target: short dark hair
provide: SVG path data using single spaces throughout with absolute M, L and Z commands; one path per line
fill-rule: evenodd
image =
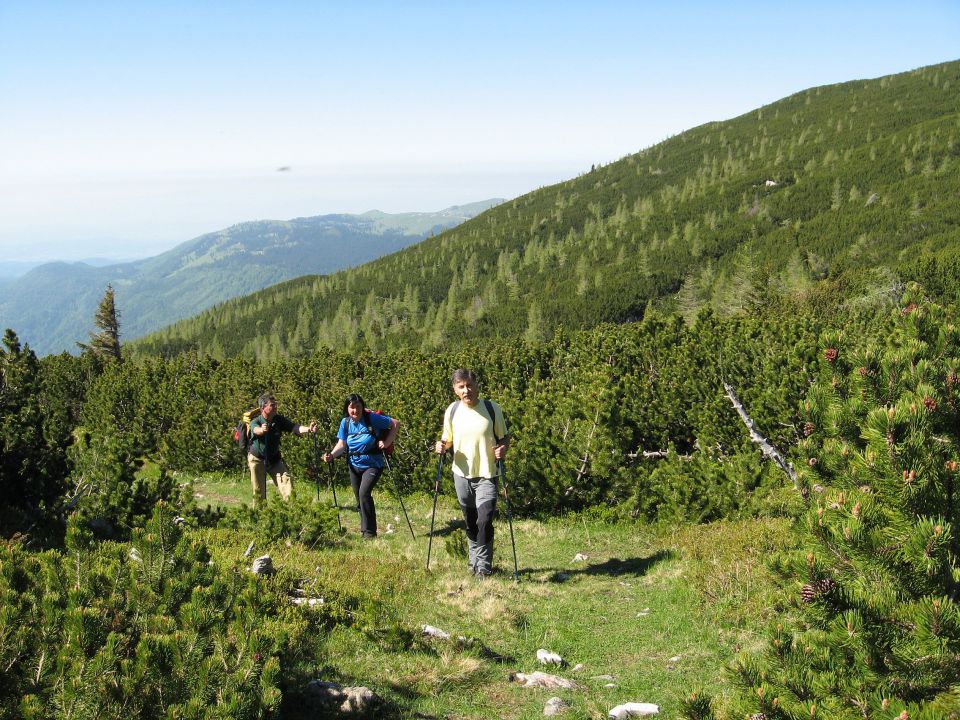
M 476 384 L 477 380 L 475 373 L 471 370 L 467 369 L 459 368 L 454 370 L 452 377 L 452 384 L 455 385 L 460 382 L 467 381 Z
M 358 394 L 353 393 L 347 396 L 343 406 L 343 416 L 348 417 L 348 409 L 351 404 L 359 404 L 366 414 L 366 405 L 362 397 Z
M 276 406 L 276 399 L 274 395 L 270 393 L 263 393 L 258 399 L 258 407 L 262 410 L 267 404 L 271 402 Z

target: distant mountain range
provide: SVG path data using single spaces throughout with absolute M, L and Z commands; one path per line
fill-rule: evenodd
M 884 77 L 811 88 L 732 119 L 708 123 L 563 183 L 530 192 L 443 233 L 390 256 L 323 278 L 301 277 L 228 302 L 141 339 L 130 352 L 170 354 L 193 348 L 215 356 L 275 357 L 305 355 L 325 348 L 426 349 L 486 338 L 546 338 L 558 327 L 572 329 L 639 320 L 649 312 L 679 311 L 690 322 L 706 307 L 725 317 L 755 308 L 789 308 L 801 301 L 828 307 L 882 302 L 908 280 L 918 280 L 936 297 L 960 297 L 960 62 L 956 61 Z
M 192 239 L 163 254 L 141 260 L 98 267 L 84 262 L 55 262 L 43 264 L 14 279 L 0 279 L 4 293 L 0 301 L 0 329 L 10 327 L 40 355 L 76 350 L 75 342 L 85 340 L 93 326 L 92 317 L 108 283 L 114 287 L 121 318 L 122 339 L 126 341 L 198 313 L 218 303 L 305 274 L 326 274 L 361 264 L 396 251 L 457 225 L 502 202 L 499 198 L 428 212 L 390 214 L 374 210 L 360 215 L 335 214 L 281 221 L 250 221 Z

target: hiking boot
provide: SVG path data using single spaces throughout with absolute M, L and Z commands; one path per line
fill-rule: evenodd
M 484 580 L 492 576 L 493 572 L 492 569 L 482 569 L 478 568 L 475 572 L 475 577 L 479 580 Z

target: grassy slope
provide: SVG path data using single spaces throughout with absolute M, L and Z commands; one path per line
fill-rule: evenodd
M 662 717 L 676 717 L 679 702 L 691 689 L 702 688 L 723 695 L 729 687 L 722 668 L 738 649 L 757 643 L 773 594 L 762 560 L 790 537 L 785 521 L 767 520 L 660 529 L 575 517 L 539 522 L 525 520 L 514 523 L 522 582 L 513 583 L 508 529 L 504 519 L 498 525 L 497 576 L 479 583 L 464 572 L 465 561 L 451 553 L 460 518 L 448 482 L 438 508 L 430 574 L 424 569 L 431 497 L 422 495 L 405 499 L 418 538 L 413 542 L 395 499 L 382 489 L 376 494 L 382 535 L 372 543 L 359 540 L 357 515 L 345 502 L 352 499 L 346 486 L 338 492 L 346 533 L 331 549 L 313 550 L 297 545 L 257 546 L 254 555 L 270 552 L 278 569 L 306 579 L 309 586 L 354 597 L 366 620 L 351 626 L 340 625 L 317 645 L 304 676 L 370 687 L 389 702 L 385 717 L 472 718 L 540 718 L 545 701 L 556 694 L 571 702 L 573 717 L 604 717 L 613 706 L 630 700 L 659 703 Z M 237 503 L 249 497 L 246 479 L 198 480 L 195 487 L 201 502 Z M 582 683 L 579 691 L 527 689 L 508 681 L 510 671 L 531 672 L 539 668 Z M 253 536 L 212 529 L 205 540 L 227 559 L 239 557 Z M 580 671 L 543 669 L 534 656 L 543 647 L 585 667 Z M 426 623 L 474 640 L 470 647 L 420 637 L 419 629 Z M 321 502 L 332 503 L 331 495 L 321 492 Z M 577 552 L 587 555 L 587 561 L 573 561 Z

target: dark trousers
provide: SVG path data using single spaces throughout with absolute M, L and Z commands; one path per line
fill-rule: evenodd
M 360 514 L 360 531 L 365 536 L 372 537 L 377 535 L 377 525 L 375 505 L 372 496 L 372 491 L 384 469 L 382 468 L 356 468 L 350 464 L 349 468 L 351 483 Z

